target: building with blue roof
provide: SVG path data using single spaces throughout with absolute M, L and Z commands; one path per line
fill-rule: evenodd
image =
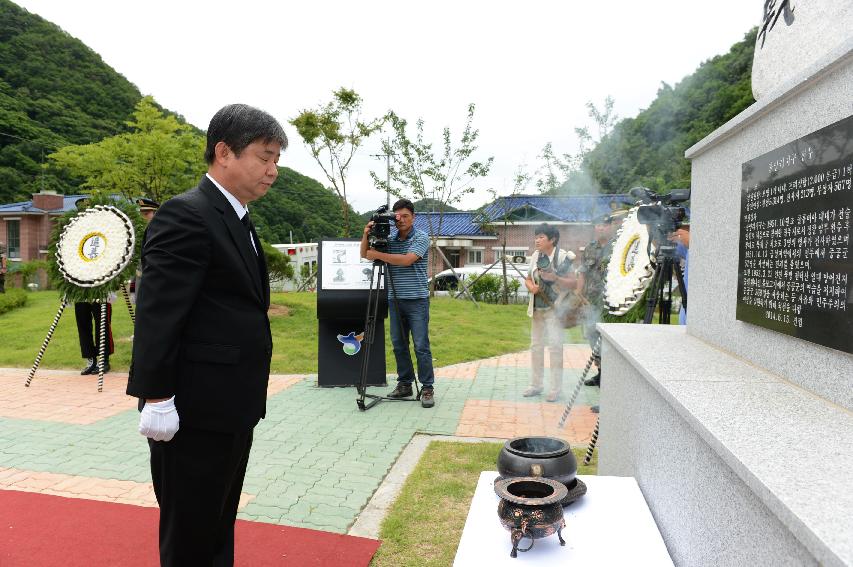
M 438 239 L 436 243 L 452 267 L 490 265 L 500 258 L 503 244 L 506 239 L 506 255 L 519 263 L 526 262 L 534 249 L 534 227 L 543 221 L 556 226 L 561 234 L 560 247 L 580 255 L 583 249 L 593 237 L 593 222 L 604 215 L 634 206 L 635 202 L 629 195 L 622 194 L 557 196 L 545 195 L 517 195 L 499 198 L 476 211 L 460 212 L 416 212 L 415 226 Z M 447 267 L 439 254 L 432 253 L 430 273 L 437 273 Z
M 85 195 L 62 195 L 49 191 L 44 191 L 33 195 L 33 199 L 29 201 L 0 205 L 0 249 L 6 252 L 8 260 L 25 262 L 37 259 L 45 259 L 52 229 L 56 220 L 66 212 L 75 208 L 75 202 Z

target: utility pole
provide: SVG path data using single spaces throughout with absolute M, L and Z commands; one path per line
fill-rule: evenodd
M 384 157 L 386 160 L 386 182 L 387 186 L 386 193 L 386 204 L 390 210 L 391 203 L 390 200 L 390 158 L 396 154 L 388 152 L 389 153 L 373 154 L 372 153 L 372 157 L 376 158 L 380 158 Z
M 390 202 L 390 158 L 392 154 L 388 153 L 386 156 L 386 181 L 387 185 L 386 198 L 386 204 L 390 210 L 391 203 Z

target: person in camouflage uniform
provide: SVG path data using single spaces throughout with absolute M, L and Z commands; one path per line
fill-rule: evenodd
M 616 224 L 612 215 L 607 214 L 595 219 L 594 230 L 595 239 L 584 248 L 583 255 L 583 260 L 578 271 L 578 287 L 580 294 L 587 302 L 583 319 L 583 333 L 593 350 L 599 337 L 596 325 L 601 319 L 601 315 L 604 308 L 604 297 L 606 273 L 612 252 Z M 598 369 L 597 375 L 585 381 L 586 385 L 600 386 L 600 354 L 594 350 L 594 361 Z
M 7 259 L 5 249 L 3 245 L 0 245 L 0 293 L 5 293 L 5 279 L 7 271 Z

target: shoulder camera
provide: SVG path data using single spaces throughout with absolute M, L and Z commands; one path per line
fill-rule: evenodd
M 373 223 L 368 234 L 368 244 L 370 248 L 380 251 L 386 250 L 388 245 L 388 237 L 390 236 L 391 226 L 396 220 L 396 213 L 389 211 L 388 205 L 381 205 L 372 215 L 370 219 Z

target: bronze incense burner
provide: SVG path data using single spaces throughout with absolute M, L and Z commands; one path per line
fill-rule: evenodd
M 565 526 L 561 502 L 566 496 L 568 491 L 562 483 L 550 479 L 537 477 L 517 477 L 499 480 L 495 484 L 495 491 L 501 500 L 498 506 L 498 515 L 502 524 L 510 533 L 512 546 L 511 557 L 517 557 L 517 551 L 528 552 L 537 540 L 557 533 L 561 546 L 566 544 L 560 532 Z M 530 545 L 525 548 L 518 547 L 523 538 L 530 538 Z
M 565 506 L 578 499 L 586 493 L 586 485 L 576 477 L 577 462 L 569 444 L 562 439 L 540 436 L 535 437 L 519 437 L 506 442 L 498 457 L 497 465 L 499 476 L 498 481 L 515 477 L 540 477 L 557 481 L 565 486 L 567 492 L 561 503 Z

